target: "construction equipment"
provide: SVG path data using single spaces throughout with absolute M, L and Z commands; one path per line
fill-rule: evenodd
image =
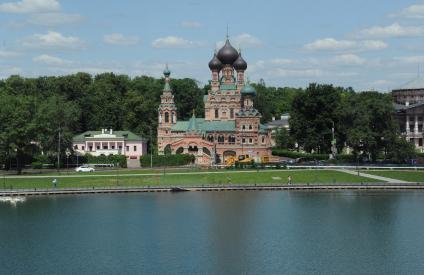
M 230 167 L 234 165 L 235 165 L 236 162 L 243 164 L 249 164 L 254 160 L 248 155 L 239 155 L 238 157 L 234 156 L 228 157 L 225 161 L 225 163 L 226 167 Z

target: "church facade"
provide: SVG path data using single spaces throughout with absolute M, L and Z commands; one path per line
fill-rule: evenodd
M 191 154 L 195 156 L 197 164 L 202 165 L 224 164 L 227 158 L 242 155 L 247 155 L 259 163 L 263 156 L 271 155 L 271 131 L 260 123 L 261 114 L 254 108 L 253 103 L 256 92 L 254 88 L 245 82 L 245 72 L 247 68 L 247 64 L 238 51 L 232 46 L 227 38 L 225 44 L 213 57 L 209 64 L 209 68 L 211 72 L 211 88 L 204 97 L 205 112 L 203 118 L 196 117 L 194 113 L 188 121 L 179 121 L 177 115 L 177 111 L 171 86 L 171 73 L 167 66 L 164 72 L 165 83 L 158 112 L 158 127 L 157 131 L 158 141 L 158 150 L 159 154 L 169 153 L 174 154 Z

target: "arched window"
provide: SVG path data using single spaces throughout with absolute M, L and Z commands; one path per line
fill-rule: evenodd
M 242 125 L 242 130 L 245 130 L 246 128 L 246 126 L 244 125 Z
M 169 123 L 169 113 L 167 112 L 165 112 L 165 123 Z
M 215 118 L 219 118 L 219 110 L 217 109 L 215 109 Z
M 174 113 L 171 113 L 171 123 L 174 123 L 175 121 Z
M 234 110 L 232 107 L 230 110 L 230 118 L 234 118 Z
M 249 130 L 252 130 L 253 129 L 251 124 L 250 126 L 249 124 Z
M 224 137 L 225 136 L 222 135 L 218 136 L 218 143 L 222 144 L 223 142 L 224 144 Z
M 209 142 L 213 142 L 214 140 L 214 139 L 213 135 L 208 135 L 207 139 Z
M 228 138 L 228 142 L 231 144 L 235 144 L 236 139 L 235 136 L 229 136 Z

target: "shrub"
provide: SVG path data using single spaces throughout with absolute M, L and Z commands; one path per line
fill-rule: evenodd
M 177 154 L 173 155 L 153 155 L 152 160 L 152 165 L 156 167 L 165 166 L 180 166 L 189 164 L 194 162 L 195 158 L 195 156 L 188 154 Z M 151 159 L 152 158 L 148 155 L 140 157 L 140 165 L 143 167 L 150 167 Z
M 32 162 L 31 166 L 32 166 L 33 169 L 42 169 L 43 167 L 43 163 L 36 161 L 37 162 Z
M 316 154 L 296 152 L 286 150 L 282 149 L 274 149 L 272 152 L 273 155 L 282 157 L 286 157 L 295 159 L 297 158 L 301 158 L 305 161 L 320 160 L 327 160 L 328 158 L 328 154 Z
M 125 168 L 127 167 L 127 160 L 125 155 L 118 155 L 98 156 L 93 156 L 89 154 L 86 155 L 87 161 L 87 163 L 92 164 L 113 164 L 120 167 Z

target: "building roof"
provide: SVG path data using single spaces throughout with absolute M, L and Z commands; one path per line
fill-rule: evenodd
M 235 48 L 233 47 L 229 41 L 228 36 L 223 47 L 219 50 L 217 54 L 217 58 L 221 61 L 222 64 L 227 64 L 232 65 L 237 58 L 238 58 L 239 54 Z
M 413 90 L 424 89 L 424 77 L 418 77 L 413 80 L 412 80 L 401 86 L 393 90 Z
M 424 102 L 418 102 L 420 103 L 413 104 L 406 106 L 408 105 L 396 104 L 398 103 L 393 103 L 393 105 L 395 109 L 395 110 L 399 112 L 400 111 L 413 109 L 417 107 L 424 106 Z
M 188 121 L 179 121 L 174 125 L 171 128 L 171 130 L 176 131 L 185 132 L 191 130 L 195 130 L 203 132 L 208 132 L 221 131 L 228 132 L 235 131 L 235 121 L 207 121 L 206 122 L 204 118 L 193 118 L 193 117 Z
M 276 120 L 268 122 L 266 125 L 266 126 L 271 127 L 288 127 L 289 125 L 289 123 L 288 119 L 281 119 L 283 120 L 279 119 L 281 120 Z
M 102 131 L 87 131 L 83 133 L 73 137 L 73 142 L 83 142 L 87 140 L 94 139 L 123 139 L 126 141 L 145 141 L 143 138 L 135 134 L 130 131 L 112 131 L 112 134 L 109 134 L 109 131 L 106 131 L 106 133 L 102 133 Z

